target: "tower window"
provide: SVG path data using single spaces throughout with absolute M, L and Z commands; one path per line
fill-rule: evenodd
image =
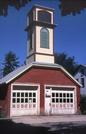
M 32 34 L 30 34 L 30 44 L 29 49 L 31 52 L 32 48 Z
M 38 19 L 39 21 L 44 22 L 51 23 L 51 13 L 50 13 L 46 11 L 38 11 Z
M 29 45 L 29 51 L 31 51 L 33 47 L 33 28 L 31 28 L 30 31 L 29 35 L 30 41 L 30 45 L 29 43 L 30 47 Z
M 49 32 L 47 28 L 42 28 L 40 31 L 40 47 L 43 48 L 49 48 Z

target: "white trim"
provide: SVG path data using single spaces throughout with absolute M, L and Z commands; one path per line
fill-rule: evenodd
M 74 92 L 75 105 L 75 112 L 76 114 L 78 109 L 77 108 L 77 91 L 76 86 Z
M 63 67 L 60 68 L 70 77 L 79 85 L 82 87 L 82 86 L 71 74 L 70 76 L 70 72 L 69 74 Z
M 10 102 L 10 117 L 11 117 L 12 105 L 12 95 L 13 85 L 11 83 L 11 90 L 10 88 L 11 93 Z
M 44 114 L 46 115 L 50 115 L 52 113 L 48 112 L 50 113 L 46 113 L 46 110 L 45 112 L 46 109 L 46 105 L 45 107 L 46 103 L 46 99 L 45 101 L 46 97 L 46 89 L 44 84 Z M 48 89 L 50 90 L 50 95 L 51 93 L 52 88 Z M 50 100 L 50 104 L 51 102 L 51 97 L 49 98 Z
M 76 86 L 68 85 L 50 85 L 46 84 L 45 83 L 44 88 L 47 86 L 54 87 L 63 87 L 72 88 L 76 88 Z
M 40 84 L 39 83 L 33 84 L 35 83 L 25 83 L 19 82 L 15 82 L 10 85 L 18 85 L 31 86 L 40 86 Z
M 64 71 L 62 72 L 64 72 L 71 78 L 79 85 L 82 86 L 73 76 L 66 71 L 66 69 L 64 69 L 61 65 L 55 64 L 54 65 L 54 66 L 50 64 L 51 65 L 47 64 L 39 64 L 36 66 L 40 66 L 53 68 L 58 68 L 62 70 Z
M 11 96 L 10 100 L 11 98 L 10 103 L 10 118 L 12 116 L 12 112 L 11 114 L 12 108 L 12 95 L 13 91 L 12 93 L 13 89 L 13 86 L 17 85 L 26 86 L 38 86 L 37 91 L 37 115 L 41 114 L 40 113 L 40 84 L 28 83 L 12 83 L 11 86 Z
M 38 66 L 43 67 L 47 67 L 54 68 L 58 68 L 62 70 L 64 72 L 74 81 L 81 87 L 83 86 L 71 75 L 61 66 L 57 64 L 53 64 L 39 63 L 34 62 L 32 63 L 25 67 L 27 68 L 23 69 L 20 73 L 18 73 L 12 78 L 7 81 L 6 80 L 6 84 L 7 84 L 18 76 L 24 72 L 28 69 L 32 67 L 32 66 L 36 66 L 40 67 Z

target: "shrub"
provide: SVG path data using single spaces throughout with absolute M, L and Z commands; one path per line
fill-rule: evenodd
M 81 96 L 80 105 L 80 109 L 82 114 L 86 114 L 86 96 Z

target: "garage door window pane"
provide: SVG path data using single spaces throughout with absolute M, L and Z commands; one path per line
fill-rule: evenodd
M 17 98 L 17 103 L 20 103 L 20 98 Z
M 63 99 L 64 104 L 66 101 L 66 99 Z
M 71 92 L 70 97 L 73 97 L 73 94 Z
M 62 103 L 62 99 L 60 99 L 60 103 Z
M 56 102 L 58 102 L 58 99 L 56 99 Z
M 29 103 L 31 103 L 32 102 L 32 98 L 29 98 Z
M 16 97 L 16 93 L 13 93 L 13 97 Z
M 56 93 L 56 97 L 58 97 L 58 93 Z
M 69 93 L 67 93 L 67 97 L 69 97 Z
M 34 99 L 33 97 L 33 103 L 37 102 L 36 101 L 35 97 Z
M 27 103 L 28 102 L 28 98 L 25 98 L 25 103 Z
M 70 102 L 73 103 L 73 99 L 70 99 Z
M 24 98 L 21 98 L 21 103 L 24 103 Z
M 63 93 L 63 97 L 66 97 L 66 95 L 67 94 Z
M 36 93 L 33 93 L 33 97 L 36 97 Z
M 25 97 L 28 97 L 28 93 L 25 93 Z
M 32 97 L 32 93 L 29 93 L 29 97 Z
M 60 93 L 60 97 L 62 97 L 62 93 Z
M 17 93 L 17 97 L 20 97 L 20 93 Z
M 55 98 L 52 98 L 52 103 L 54 103 L 55 102 Z
M 69 103 L 69 99 L 67 99 L 67 103 Z
M 52 93 L 52 97 L 55 97 L 55 93 Z
M 21 93 L 21 97 L 24 97 L 24 93 Z
M 12 101 L 14 103 L 16 103 L 16 99 L 14 97 Z

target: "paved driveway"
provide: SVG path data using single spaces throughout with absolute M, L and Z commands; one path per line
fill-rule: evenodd
M 76 123 L 77 121 L 78 125 L 80 123 L 81 124 L 85 124 L 86 122 L 86 115 L 61 115 L 63 116 L 60 115 L 58 116 L 28 116 L 14 117 L 12 119 L 13 122 L 17 123 L 21 123 L 33 125 L 40 125 L 41 126 L 45 124 L 54 123 L 74 123 L 72 122 Z
M 7 134 L 5 133 L 12 134 L 85 134 L 86 132 L 86 116 L 80 115 L 66 115 L 64 116 L 30 116 L 16 117 L 11 119 L 13 120 L 9 119 L 0 119 L 0 134 Z

